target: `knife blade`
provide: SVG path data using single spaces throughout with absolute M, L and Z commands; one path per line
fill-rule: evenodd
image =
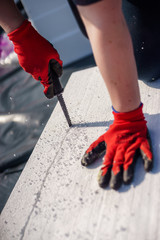
M 58 100 L 61 106 L 63 112 L 65 116 L 69 126 L 70 128 L 72 125 L 71 120 L 66 106 L 62 93 L 61 93 L 57 95 Z
M 59 78 L 55 72 L 53 73 L 54 79 L 54 96 L 57 96 L 57 98 L 61 106 L 61 107 L 66 119 L 69 126 L 70 128 L 72 125 L 71 120 L 66 106 L 62 93 L 64 90 L 59 79 Z

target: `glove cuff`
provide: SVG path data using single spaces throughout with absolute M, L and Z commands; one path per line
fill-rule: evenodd
M 115 109 L 112 105 L 112 108 L 113 112 L 117 113 L 121 113 L 116 110 Z M 140 103 L 139 107 L 143 105 L 144 104 Z
M 7 34 L 10 40 L 14 42 L 14 43 L 18 42 L 17 43 L 22 41 L 24 39 L 24 35 L 26 38 L 28 35 L 28 33 L 31 26 L 32 28 L 31 22 L 27 21 L 29 20 L 24 20 L 24 21 L 21 26 L 16 29 L 8 34 Z
M 140 106 L 141 107 L 139 107 L 136 109 L 132 111 L 123 113 L 118 113 L 113 111 L 113 113 L 115 121 L 130 121 L 132 122 L 138 120 L 143 120 L 145 119 L 142 111 L 143 106 L 142 102 Z

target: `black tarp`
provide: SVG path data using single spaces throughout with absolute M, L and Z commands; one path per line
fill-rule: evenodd
M 9 76 L 9 77 L 1 79 L 0 84 L 0 173 L 7 168 L 15 165 L 22 162 L 26 161 L 33 149 L 56 103 L 56 98 L 49 100 L 43 95 L 43 86 L 38 82 L 34 80 L 30 75 L 20 69 Z

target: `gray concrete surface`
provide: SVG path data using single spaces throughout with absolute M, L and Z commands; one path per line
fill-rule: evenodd
M 34 80 L 24 70 L 20 69 L 13 71 L 13 67 L 11 66 L 6 69 L 6 74 L 1 77 L 1 69 L 3 71 L 0 66 L 0 89 L 2 90 L 1 94 L 0 109 L 0 180 L 0 213 L 5 205 L 13 188 L 15 185 L 24 167 L 24 163 L 29 159 L 30 155 L 40 136 L 53 110 L 57 103 L 57 98 L 49 99 L 46 98 L 43 93 L 43 88 L 39 82 Z M 65 87 L 72 73 L 84 69 L 95 66 L 95 62 L 93 56 L 91 55 L 86 58 L 84 58 L 68 66 L 63 69 L 63 74 L 60 79 L 62 86 Z M 16 122 L 17 116 L 21 116 L 21 121 Z M 31 122 L 27 120 L 31 118 Z
M 64 96 L 73 124 L 73 128 L 69 128 L 59 105 L 57 105 L 50 118 L 40 138 L 7 203 L 0 217 L 0 240 L 20 239 L 33 240 L 67 240 L 133 240 L 137 239 L 146 240 L 156 240 L 160 239 L 160 163 L 160 108 L 159 104 L 160 100 L 160 80 L 146 84 L 140 81 L 140 87 L 142 99 L 144 103 L 144 112 L 147 120 L 152 142 L 154 155 L 154 167 L 151 173 L 145 173 L 141 159 L 138 160 L 135 171 L 135 177 L 133 183 L 128 186 L 122 186 L 119 191 L 110 190 L 109 188 L 103 189 L 98 188 L 97 179 L 98 171 L 101 165 L 101 160 L 97 161 L 93 166 L 86 168 L 81 166 L 80 160 L 84 152 L 91 142 L 104 132 L 112 122 L 113 118 L 111 111 L 111 103 L 106 89 L 97 67 L 73 73 L 65 89 Z

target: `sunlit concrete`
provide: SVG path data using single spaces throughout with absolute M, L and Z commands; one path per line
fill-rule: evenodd
M 59 104 L 55 108 L 32 154 L 13 191 L 0 217 L 0 239 L 5 240 L 10 240 L 14 239 L 19 240 L 67 240 L 133 240 L 137 239 L 146 240 L 156 240 L 160 239 L 160 155 L 160 80 L 146 84 L 139 80 L 144 112 L 147 120 L 152 142 L 154 155 L 154 167 L 151 173 L 145 173 L 141 159 L 139 157 L 135 171 L 135 177 L 133 183 L 127 186 L 123 185 L 119 191 L 110 190 L 109 188 L 104 189 L 100 189 L 97 182 L 97 175 L 101 164 L 102 158 L 89 168 L 82 167 L 80 163 L 81 158 L 84 152 L 91 142 L 107 130 L 113 119 L 111 108 L 111 103 L 105 86 L 97 68 L 96 67 L 74 73 L 71 77 L 65 89 L 64 97 L 73 124 L 73 128 L 69 128 Z

